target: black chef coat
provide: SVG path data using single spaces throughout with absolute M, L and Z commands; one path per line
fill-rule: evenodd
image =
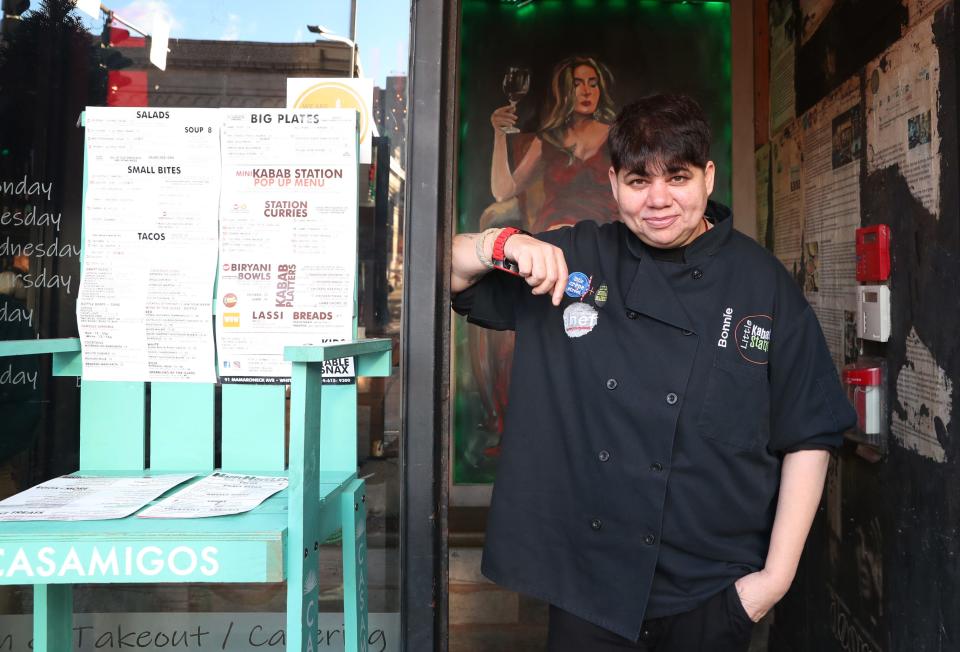
M 763 567 L 774 517 L 783 453 L 803 447 L 836 447 L 856 417 L 844 394 L 815 315 L 782 264 L 756 242 L 733 230 L 730 210 L 711 201 L 707 214 L 716 225 L 686 248 L 683 262 L 654 261 L 645 245 L 620 222 L 602 225 L 586 222 L 536 236 L 562 249 L 570 272 L 582 272 L 580 287 L 555 308 L 547 296 L 533 296 L 524 280 L 495 270 L 454 298 L 454 308 L 478 326 L 517 331 L 504 436 L 489 518 L 482 571 L 497 584 L 537 597 L 622 636 L 636 640 L 643 620 L 689 611 L 742 576 Z

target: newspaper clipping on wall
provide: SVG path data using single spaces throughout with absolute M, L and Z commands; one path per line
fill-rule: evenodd
M 937 100 L 940 78 L 939 52 L 935 44 L 931 17 L 920 23 L 890 49 L 866 67 L 866 106 L 867 166 L 870 173 L 892 166 L 898 167 L 912 194 L 933 216 L 940 218 L 939 178 L 940 174 L 940 138 L 937 121 Z
M 923 343 L 915 329 L 911 329 L 906 341 L 905 360 L 897 378 L 897 401 L 892 410 L 891 431 L 894 437 L 903 447 L 914 451 L 923 456 L 942 463 L 946 457 L 943 443 L 946 439 L 952 415 L 952 401 L 953 383 L 944 370 L 938 365 L 930 351 Z
M 817 314 L 835 363 L 840 366 L 857 358 L 856 317 L 857 296 L 855 233 L 860 224 L 860 170 L 864 139 L 859 77 L 854 77 L 802 116 L 803 144 L 803 238 L 799 280 L 806 297 Z
M 773 221 L 773 252 L 793 275 L 798 278 L 801 255 L 801 244 L 803 229 L 803 189 L 801 175 L 802 154 L 800 125 L 795 121 L 771 139 L 772 170 L 771 174 Z

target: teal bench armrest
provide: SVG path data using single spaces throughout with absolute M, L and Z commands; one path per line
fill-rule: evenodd
M 284 359 L 293 362 L 319 362 L 347 357 L 356 357 L 357 376 L 388 377 L 391 373 L 392 340 L 385 338 L 378 338 L 334 343 L 322 345 L 290 346 L 284 347 Z
M 53 354 L 53 376 L 79 376 L 81 372 L 80 342 L 79 338 L 60 338 L 58 339 L 15 340 L 7 341 L 0 341 L 0 357 L 48 354 Z
M 31 355 L 53 353 L 68 353 L 73 352 L 80 353 L 80 340 L 76 338 L 63 338 L 61 339 L 44 339 L 0 341 L 0 357 L 24 355 Z

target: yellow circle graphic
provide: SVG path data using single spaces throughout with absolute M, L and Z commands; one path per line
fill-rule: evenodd
M 359 137 L 359 142 L 364 142 L 367 137 L 368 126 L 368 110 L 361 95 L 348 85 L 342 83 L 325 81 L 309 87 L 298 96 L 294 103 L 293 108 L 301 109 L 324 108 L 353 108 L 357 110 L 360 116 Z

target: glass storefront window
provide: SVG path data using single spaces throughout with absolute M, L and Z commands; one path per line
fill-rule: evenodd
M 394 339 L 394 364 L 398 365 L 402 285 L 409 0 L 360 1 L 356 8 L 355 51 L 351 44 L 351 4 L 289 0 L 266 3 L 243 0 L 118 0 L 117 5 L 93 3 L 94 15 L 83 14 L 71 0 L 37 0 L 7 3 L 0 46 L 0 339 L 77 337 L 76 303 L 80 272 L 81 219 L 84 134 L 78 119 L 86 106 L 202 107 L 286 107 L 288 78 L 363 76 L 373 79 L 372 117 L 376 127 L 371 164 L 361 167 L 358 306 L 361 335 Z M 74 593 L 75 623 L 91 646 L 107 628 L 156 629 L 188 612 L 217 642 L 216 649 L 243 650 L 276 646 L 285 602 L 283 585 L 203 585 L 176 586 L 106 585 L 81 587 Z M 399 650 L 399 491 L 400 376 L 396 365 L 392 377 L 360 380 L 358 405 L 360 476 L 367 479 L 371 650 Z M 17 360 L 0 358 L 0 498 L 78 468 L 79 390 L 76 379 L 52 377 L 49 359 Z M 333 650 L 341 636 L 340 542 L 330 540 L 321 555 L 321 627 L 327 630 L 326 644 Z M 31 588 L 0 586 L 0 646 L 10 633 L 12 650 L 26 650 L 30 634 Z M 170 31 L 165 70 L 151 62 L 152 36 L 166 24 Z

